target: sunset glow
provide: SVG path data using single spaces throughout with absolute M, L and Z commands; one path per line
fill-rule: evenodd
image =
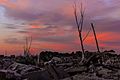
M 6 51 L 10 54 L 23 54 L 23 46 L 25 42 L 25 37 L 29 37 L 31 36 L 33 40 L 32 43 L 31 54 L 36 54 L 44 50 L 50 50 L 64 52 L 68 52 L 81 50 L 80 44 L 74 17 L 73 8 L 74 0 L 6 0 L 0 0 L 0 54 L 5 54 L 5 50 Z M 84 5 L 85 9 L 85 15 L 84 30 L 83 38 L 87 32 L 90 28 L 90 24 L 92 21 L 95 25 L 95 28 L 97 33 L 98 41 L 100 45 L 100 47 L 101 51 L 104 47 L 105 50 L 108 50 L 113 49 L 120 53 L 120 35 L 119 37 L 120 31 L 120 1 L 118 0 L 75 0 L 76 1 L 80 2 L 82 1 Z M 89 50 L 89 51 L 93 50 L 96 51 L 96 47 L 92 30 L 91 31 L 89 35 L 84 42 L 85 46 L 85 50 Z

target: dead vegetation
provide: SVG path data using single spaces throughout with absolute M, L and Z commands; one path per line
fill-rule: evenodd
M 74 8 L 73 6 L 74 12 L 75 21 L 76 23 L 79 35 L 80 44 L 82 51 L 82 58 L 80 64 L 84 64 L 85 60 L 85 52 L 84 45 L 84 41 L 88 36 L 90 32 L 90 31 L 92 27 L 93 33 L 95 35 L 93 35 L 95 39 L 97 49 L 100 54 L 100 51 L 97 37 L 95 29 L 93 23 L 91 23 L 91 28 L 90 29 L 84 38 L 83 39 L 82 32 L 83 34 L 84 20 L 85 8 L 84 8 L 82 3 L 80 4 L 80 8 L 78 8 L 76 3 L 74 3 Z
M 32 37 L 26 37 L 25 41 L 24 50 L 24 56 L 30 56 L 30 52 L 32 41 Z
M 19 56 L 14 59 L 8 58 L 5 57 L 1 59 L 0 64 L 0 77 L 3 76 L 5 78 L 17 80 L 119 80 L 120 78 L 120 55 L 115 54 L 111 54 L 115 51 L 107 51 L 101 52 L 99 47 L 99 43 L 97 38 L 97 34 L 93 23 L 91 23 L 91 27 L 90 29 L 84 38 L 83 37 L 84 18 L 85 10 L 82 3 L 80 4 L 80 8 L 77 8 L 76 2 L 73 7 L 74 9 L 74 16 L 77 27 L 78 35 L 79 33 L 80 46 L 82 51 L 81 52 L 79 51 L 75 53 L 74 52 L 70 54 L 66 54 L 55 52 L 45 51 L 47 52 L 42 52 L 38 55 L 36 56 L 32 56 L 30 53 L 31 46 L 32 42 L 32 37 L 28 38 L 26 38 L 26 41 L 24 47 L 24 56 Z M 85 51 L 84 45 L 84 41 L 88 36 L 92 28 L 93 32 L 93 37 L 94 35 L 97 51 L 98 52 L 93 52 Z M 34 64 L 32 63 L 34 60 Z M 23 61 L 24 63 L 21 62 Z
M 84 53 L 85 52 L 83 40 L 82 34 L 84 23 L 84 13 L 85 11 L 83 7 L 82 2 L 81 4 L 80 13 L 79 10 L 77 8 L 76 2 L 74 5 L 74 14 L 75 20 L 77 27 L 79 35 L 80 43 L 81 43 L 80 46 L 81 44 L 82 54 L 82 58 L 81 63 L 83 61 L 85 56 Z

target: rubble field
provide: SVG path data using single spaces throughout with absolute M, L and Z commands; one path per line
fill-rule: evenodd
M 47 57 L 47 59 L 42 57 L 41 55 L 38 57 L 31 58 L 32 56 L 22 58 L 14 57 L 15 58 L 7 57 L 0 57 L 0 80 L 120 80 L 120 55 L 118 55 L 112 52 L 105 51 L 105 52 L 98 53 L 96 52 L 85 52 L 85 57 L 83 61 L 81 61 L 81 57 L 80 52 L 65 55 L 63 54 L 52 55 L 51 57 L 48 56 L 50 52 L 49 53 L 47 52 L 45 57 Z M 35 64 L 31 63 L 30 63 L 32 60 L 32 63 L 34 60 Z M 22 62 L 24 59 L 24 63 Z M 28 61 L 26 60 L 29 60 L 29 63 Z

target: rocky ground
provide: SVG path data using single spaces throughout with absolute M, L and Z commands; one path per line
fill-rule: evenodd
M 81 62 L 81 58 L 80 56 L 76 57 L 71 56 L 63 57 L 54 57 L 49 60 L 50 61 L 42 62 L 44 64 L 34 65 L 28 65 L 20 63 L 19 63 L 14 60 L 8 59 L 10 60 L 2 59 L 0 61 L 0 80 L 120 80 L 120 57 L 119 55 L 110 53 L 111 52 L 95 53 L 89 54 L 89 52 L 87 52 L 85 57 L 84 61 Z

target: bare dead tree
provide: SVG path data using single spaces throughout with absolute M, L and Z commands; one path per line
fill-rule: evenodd
M 24 48 L 24 54 L 25 56 L 29 56 L 30 54 L 30 50 L 32 42 L 32 37 L 28 38 L 30 37 L 26 37 L 25 41 L 26 39 L 25 43 Z
M 85 54 L 83 53 L 85 53 L 83 40 L 82 35 L 83 26 L 84 22 L 84 15 L 85 9 L 83 7 L 82 2 L 81 5 L 80 11 L 78 16 L 78 12 L 77 7 L 75 2 L 74 7 L 74 14 L 75 20 L 77 27 L 79 35 L 80 44 L 82 51 L 82 60 L 80 61 L 83 61 L 85 57 Z
M 92 31 L 93 29 L 94 37 L 96 42 L 96 46 L 99 53 L 100 53 L 100 51 L 98 41 L 97 36 L 95 30 L 94 25 L 95 24 L 91 23 Z

